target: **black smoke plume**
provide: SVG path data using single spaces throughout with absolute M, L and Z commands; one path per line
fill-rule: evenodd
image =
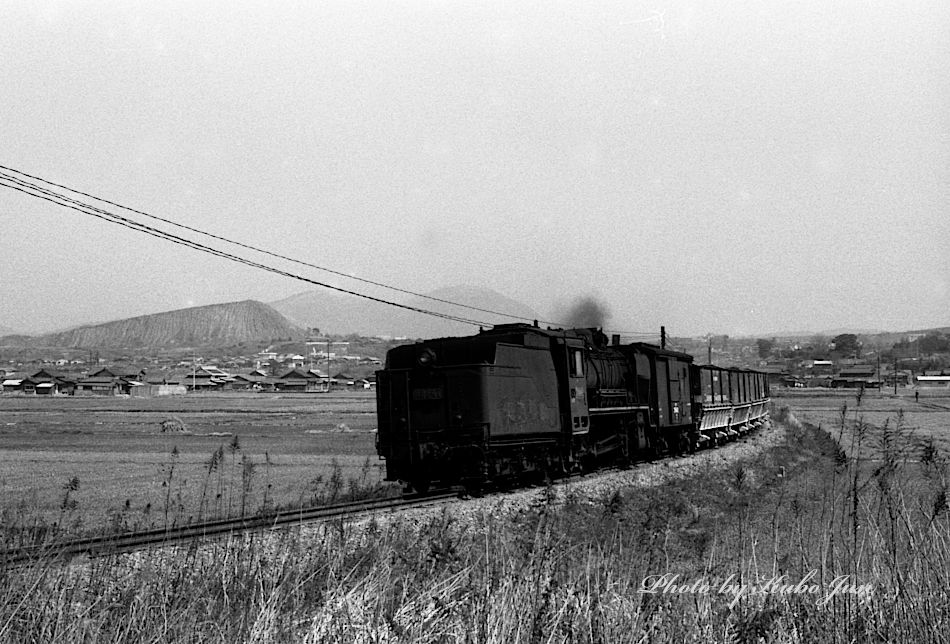
M 598 301 L 594 297 L 588 296 L 584 296 L 576 301 L 570 308 L 564 318 L 567 325 L 574 328 L 593 327 L 603 328 L 609 315 L 609 310 L 606 305 Z

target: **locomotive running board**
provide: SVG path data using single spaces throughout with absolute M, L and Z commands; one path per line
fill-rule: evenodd
M 645 406 L 623 406 L 621 407 L 605 407 L 589 408 L 589 413 L 592 415 L 596 414 L 598 415 L 607 414 L 626 413 L 636 411 L 647 411 L 649 408 Z

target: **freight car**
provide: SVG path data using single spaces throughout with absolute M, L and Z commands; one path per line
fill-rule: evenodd
M 397 347 L 388 352 L 384 369 L 377 372 L 378 454 L 386 460 L 387 480 L 404 482 L 422 494 L 432 486 L 464 485 L 473 488 L 530 474 L 555 476 L 696 449 L 732 439 L 767 421 L 768 389 L 766 375 L 754 371 L 695 365 L 690 355 L 643 343 L 621 344 L 617 335 L 611 341 L 599 329 L 544 329 L 529 324 L 505 324 L 468 337 L 443 338 Z

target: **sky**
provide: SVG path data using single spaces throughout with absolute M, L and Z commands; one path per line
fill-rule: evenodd
M 654 331 L 664 324 L 672 335 L 743 334 L 846 328 L 903 330 L 950 324 L 950 2 L 879 3 L 819 0 L 734 2 L 466 2 L 462 1 L 318 2 L 0 2 L 5 17 L 0 23 L 0 164 L 163 218 L 333 270 L 420 293 L 455 284 L 486 286 L 550 316 L 577 297 L 593 296 L 610 311 L 610 330 Z M 0 186 L 0 327 L 36 332 L 198 305 L 249 299 L 271 302 L 314 286 L 198 252 Z M 230 246 L 227 250 L 326 283 L 402 301 L 405 295 Z

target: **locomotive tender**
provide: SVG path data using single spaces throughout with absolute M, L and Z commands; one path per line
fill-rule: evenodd
M 432 486 L 461 484 L 471 488 L 532 473 L 554 476 L 671 453 L 686 452 L 732 439 L 767 422 L 769 395 L 767 378 L 762 372 L 695 365 L 690 355 L 643 343 L 621 344 L 617 335 L 610 341 L 599 329 L 541 329 L 535 324 L 504 324 L 468 337 L 447 337 L 394 348 L 387 353 L 385 368 L 377 372 L 378 454 L 386 460 L 387 480 L 404 482 L 422 494 Z

